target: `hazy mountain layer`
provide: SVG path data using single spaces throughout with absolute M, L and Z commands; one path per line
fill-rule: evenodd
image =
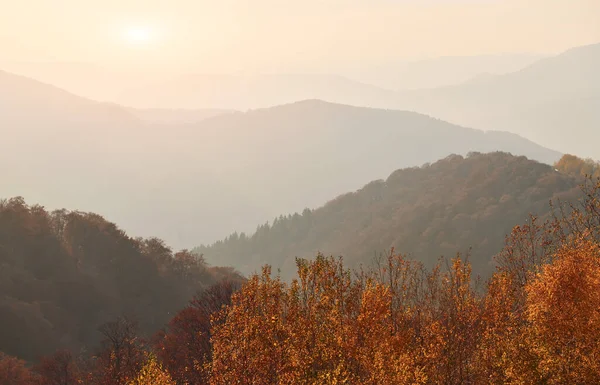
M 127 110 L 139 119 L 147 123 L 154 124 L 190 124 L 199 122 L 205 119 L 224 114 L 234 113 L 237 112 L 233 110 L 217 109 L 193 109 L 189 110 L 183 109 L 144 109 L 128 108 Z
M 480 76 L 484 74 L 497 75 L 518 71 L 532 64 L 544 56 L 531 54 L 506 54 L 504 55 L 452 56 L 410 61 L 386 62 L 376 66 L 349 71 L 349 77 L 388 89 L 401 90 L 412 89 L 435 88 L 459 84 Z
M 600 159 L 600 152 L 595 144 L 600 138 L 600 76 L 598 70 L 600 66 L 600 44 L 573 48 L 557 56 L 545 58 L 519 71 L 503 75 L 481 77 L 460 85 L 412 92 L 404 94 L 400 103 L 406 109 L 423 112 L 454 123 L 482 129 L 505 130 L 519 134 L 551 148 L 584 156 Z
M 517 54 L 444 57 L 415 61 L 386 61 L 379 64 L 347 63 L 346 68 L 336 72 L 349 78 L 345 79 L 336 76 L 312 74 L 296 75 L 285 73 L 270 76 L 266 75 L 234 76 L 213 74 L 197 75 L 182 73 L 177 74 L 151 73 L 144 68 L 135 72 L 125 71 L 121 72 L 86 63 L 58 62 L 42 62 L 0 63 L 0 68 L 40 80 L 85 97 L 139 107 L 170 108 L 179 109 L 185 107 L 199 109 L 215 106 L 242 109 L 271 106 L 310 98 L 327 99 L 333 97 L 332 102 L 344 102 L 344 98 L 349 98 L 348 94 L 359 93 L 351 99 L 359 103 L 360 94 L 382 93 L 374 87 L 367 87 L 358 81 L 389 90 L 431 88 L 459 84 L 483 73 L 500 74 L 516 71 L 540 59 L 540 55 Z
M 384 85 L 374 74 L 356 77 L 366 82 L 372 82 L 380 86 L 359 82 L 343 76 L 323 74 L 221 75 L 215 74 L 177 74 L 154 76 L 143 72 L 132 74 L 116 74 L 98 67 L 79 64 L 33 65 L 21 71 L 54 84 L 63 85 L 69 90 L 130 106 L 145 109 L 135 114 L 143 120 L 164 123 L 187 123 L 198 120 L 219 110 L 245 110 L 255 108 L 264 108 L 307 99 L 316 99 L 357 106 L 398 109 L 419 112 L 456 124 L 486 130 L 495 130 L 512 132 L 559 151 L 600 159 L 600 154 L 595 145 L 600 137 L 600 77 L 597 70 L 600 66 L 600 44 L 572 48 L 561 54 L 534 61 L 534 56 L 520 55 L 445 58 L 400 65 L 396 68 L 383 67 L 376 74 L 390 80 Z M 418 87 L 418 83 L 427 88 L 405 91 L 397 89 Z M 399 86 L 412 79 L 416 84 Z M 98 88 L 96 93 L 85 91 Z M 430 79 L 429 85 L 422 78 Z

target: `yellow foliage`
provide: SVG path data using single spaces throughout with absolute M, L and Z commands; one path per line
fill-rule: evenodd
M 176 385 L 175 381 L 171 379 L 170 375 L 162 369 L 161 365 L 158 363 L 154 357 L 149 357 L 148 361 L 145 364 L 134 379 L 128 382 L 128 385 Z
M 591 159 L 582 159 L 573 155 L 566 154 L 555 164 L 555 168 L 562 172 L 573 175 L 584 176 L 595 178 L 600 178 L 600 163 L 597 162 Z

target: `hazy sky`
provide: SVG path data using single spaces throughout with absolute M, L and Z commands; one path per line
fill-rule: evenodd
M 93 62 L 118 68 L 133 67 L 142 63 L 149 68 L 174 69 L 193 68 L 207 72 L 328 70 L 351 62 L 376 63 L 400 59 L 412 59 L 452 55 L 472 55 L 514 52 L 553 53 L 578 45 L 600 42 L 600 0 L 209 0 L 0 0 L 0 61 L 78 61 Z M 129 39 L 145 39 L 149 41 L 133 44 Z

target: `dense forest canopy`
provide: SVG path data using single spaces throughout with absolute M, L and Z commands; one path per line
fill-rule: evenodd
M 386 179 L 371 182 L 358 191 L 339 196 L 321 208 L 276 218 L 273 222 L 260 225 L 254 234 L 235 233 L 209 246 L 198 247 L 195 251 L 214 263 L 222 263 L 235 266 L 246 274 L 257 270 L 264 264 L 270 264 L 275 269 L 281 269 L 283 278 L 291 278 L 295 271 L 295 257 L 312 257 L 319 252 L 329 255 L 343 255 L 348 266 L 370 265 L 375 257 L 393 247 L 409 254 L 431 267 L 441 255 L 449 256 L 470 250 L 472 266 L 476 274 L 487 275 L 494 270 L 492 257 L 501 249 L 505 236 L 515 224 L 525 221 L 530 213 L 544 217 L 550 214 L 549 199 L 572 201 L 579 196 L 578 186 L 583 180 L 579 172 L 557 172 L 553 167 L 506 153 L 472 154 L 466 157 L 455 155 L 422 167 L 397 170 Z

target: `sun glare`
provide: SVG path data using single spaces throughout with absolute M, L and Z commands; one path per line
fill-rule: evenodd
M 128 43 L 137 45 L 146 44 L 152 41 L 153 37 L 152 31 L 148 28 L 144 27 L 129 27 L 125 32 L 125 38 Z

